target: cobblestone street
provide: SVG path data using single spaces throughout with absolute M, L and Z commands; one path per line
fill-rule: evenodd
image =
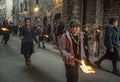
M 35 47 L 35 52 L 32 56 L 32 65 L 31 65 L 27 67 L 24 62 L 24 59 L 22 55 L 20 55 L 20 38 L 19 38 L 16 36 L 12 36 L 7 46 L 4 46 L 4 45 L 0 43 L 0 82 L 35 82 L 65 82 L 65 73 L 64 64 L 58 50 L 55 49 L 55 45 L 51 44 L 52 43 L 47 43 L 46 45 L 46 49 L 38 48 L 36 44 Z M 86 74 L 79 70 L 79 82 L 118 82 L 120 81 L 120 77 L 114 75 L 110 73 L 103 71 L 99 69 L 96 69 L 96 73 L 94 74 Z M 103 67 L 109 70 L 112 70 L 112 67 L 111 62 L 110 62 L 106 60 L 102 64 Z M 93 57 L 91 57 L 91 61 L 93 62 L 98 58 Z M 120 66 L 120 61 L 119 63 L 119 68 Z M 1 39 L 1 35 L 0 37 Z

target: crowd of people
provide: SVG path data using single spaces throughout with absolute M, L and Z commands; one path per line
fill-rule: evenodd
M 88 65 L 92 65 L 89 59 L 89 54 L 90 56 L 88 49 L 89 45 L 88 47 L 88 34 L 87 36 L 88 30 L 89 28 L 85 26 L 83 31 L 79 28 L 81 27 L 80 24 L 79 20 L 73 19 L 71 21 L 70 19 L 66 32 L 62 35 L 62 39 L 60 51 L 62 56 L 65 63 L 65 67 L 66 71 L 67 82 L 78 82 L 78 70 L 79 66 L 78 62 L 74 61 L 73 58 L 76 58 L 80 60 L 83 59 L 85 59 Z M 117 61 L 119 61 L 120 59 L 118 50 L 119 38 L 120 38 L 118 32 L 117 28 L 118 24 L 118 20 L 116 18 L 113 18 L 109 19 L 109 24 L 105 29 L 104 44 L 106 48 L 106 52 L 105 55 L 102 56 L 99 60 L 95 62 L 95 65 L 100 68 L 102 67 L 100 66 L 101 62 L 105 59 L 108 59 L 112 61 L 113 67 L 112 73 L 113 72 L 115 74 L 120 75 L 120 73 L 117 66 Z
M 94 66 L 93 65 L 90 60 L 90 54 L 94 55 L 93 54 L 95 53 L 90 53 L 90 46 L 94 44 L 89 44 L 89 43 L 92 38 L 96 41 L 98 42 L 98 50 L 96 51 L 99 51 L 100 32 L 101 28 L 100 27 L 96 29 L 95 30 L 93 33 L 97 34 L 91 37 L 90 36 L 90 35 L 91 29 L 89 25 L 84 25 L 82 28 L 80 21 L 76 19 L 69 20 L 65 26 L 62 22 L 56 23 L 53 25 L 54 27 L 53 31 L 54 35 L 54 44 L 56 44 L 65 63 L 65 67 L 67 80 L 66 82 L 78 82 L 78 73 L 79 63 L 76 62 L 72 59 L 75 58 L 79 60 L 83 59 L 86 60 L 86 64 L 92 66 Z M 43 27 L 39 25 L 37 26 L 31 26 L 31 22 L 30 19 L 26 18 L 24 22 L 24 25 L 19 27 L 13 26 L 8 26 L 8 25 L 5 21 L 3 24 L 4 27 L 8 29 L 2 33 L 3 35 L 2 43 L 7 44 L 8 39 L 9 41 L 10 33 L 16 34 L 15 35 L 19 33 L 19 35 L 21 38 L 21 54 L 24 55 L 26 65 L 30 65 L 31 63 L 31 56 L 34 52 L 34 40 L 38 45 L 38 47 L 41 47 L 41 43 L 42 43 L 42 47 L 45 48 L 45 41 L 48 41 L 48 43 L 51 39 L 51 32 L 52 32 L 50 24 Z M 112 61 L 113 67 L 113 71 L 111 71 L 115 74 L 120 75 L 120 73 L 117 66 L 117 61 L 120 60 L 119 54 L 118 52 L 119 36 L 117 28 L 118 26 L 118 20 L 115 18 L 110 18 L 109 21 L 109 25 L 105 27 L 105 29 L 104 44 L 106 48 L 106 52 L 99 60 L 95 62 L 95 65 L 100 68 L 101 68 L 100 63 L 105 59 L 109 59 Z M 92 29 L 93 32 L 94 29 Z M 35 37 L 38 36 L 38 38 Z M 7 28 L 8 27 L 10 28 Z

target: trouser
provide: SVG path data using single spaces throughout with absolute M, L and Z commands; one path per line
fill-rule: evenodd
M 87 64 L 91 64 L 90 60 L 89 59 L 89 53 L 88 49 L 85 49 L 86 61 Z
M 8 37 L 3 37 L 2 39 L 2 43 L 7 44 L 8 40 L 9 40 Z
M 39 46 L 40 48 L 41 44 L 42 42 L 42 46 L 45 47 L 45 45 L 44 41 L 39 41 L 38 47 Z
M 101 57 L 98 61 L 101 63 L 104 59 L 110 59 L 112 61 L 113 69 L 117 69 L 117 58 L 119 54 L 117 49 L 114 49 L 114 51 L 112 53 L 109 48 L 108 50 L 107 48 L 106 53 L 106 54 Z
M 66 72 L 67 82 L 78 82 L 78 75 L 79 77 L 78 72 L 79 64 L 77 63 L 76 62 L 75 66 L 69 65 L 70 64 L 65 64 Z
M 55 35 L 55 44 L 58 45 L 58 42 L 57 35 Z
M 96 54 L 94 55 L 99 56 L 99 53 L 100 41 L 96 41 L 96 53 L 95 51 Z
M 24 57 L 26 60 L 32 56 L 28 54 L 29 55 L 24 55 Z
M 38 47 L 41 47 L 41 43 L 42 43 L 42 47 L 45 48 L 45 37 L 42 36 L 44 35 L 42 35 L 38 37 L 39 42 L 38 43 Z
M 60 49 L 61 45 L 61 37 L 63 36 L 59 35 L 58 36 L 57 38 L 58 42 L 58 49 Z
M 86 58 L 86 62 L 88 65 L 91 64 L 91 63 L 89 59 L 89 55 L 87 55 Z

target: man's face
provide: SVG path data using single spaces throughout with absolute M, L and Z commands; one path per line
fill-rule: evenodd
M 114 27 L 115 25 L 117 28 L 118 24 L 118 21 L 115 21 L 114 23 Z
M 85 30 L 87 33 L 89 31 L 89 27 L 86 27 Z
M 79 32 L 80 30 L 81 29 L 77 26 L 73 26 L 75 27 L 71 27 L 70 30 L 73 34 L 75 34 Z
M 25 24 L 28 25 L 30 25 L 30 20 L 26 20 Z

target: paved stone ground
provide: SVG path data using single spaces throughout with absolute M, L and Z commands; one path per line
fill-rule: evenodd
M 7 46 L 4 45 L 0 43 L 0 82 L 65 82 L 65 73 L 64 64 L 61 57 L 60 56 L 59 51 L 55 49 L 55 47 L 53 44 L 49 43 L 46 44 L 46 49 L 38 48 L 36 44 L 35 45 L 35 52 L 32 56 L 32 65 L 30 66 L 26 66 L 24 62 L 24 59 L 22 55 L 20 55 L 20 38 L 16 36 L 11 36 L 11 37 Z M 77 82 L 120 82 L 120 77 L 114 75 L 110 73 L 103 71 L 99 69 L 96 69 L 96 73 L 94 74 L 86 74 L 79 70 L 79 81 Z M 112 66 L 110 61 L 105 60 L 104 62 L 103 60 L 102 67 L 103 67 L 109 70 L 112 70 Z M 91 57 L 91 61 L 93 62 L 99 58 Z M 118 63 L 119 67 L 120 70 L 120 63 Z M 1 40 L 1 35 L 0 38 Z

